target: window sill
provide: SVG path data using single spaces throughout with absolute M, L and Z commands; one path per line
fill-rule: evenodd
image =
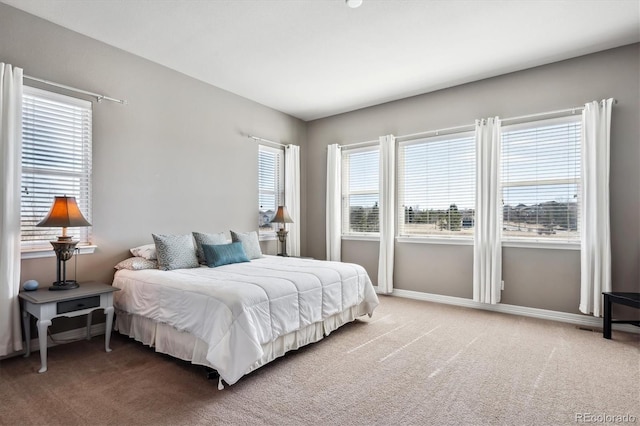
M 278 239 L 276 234 L 274 233 L 272 234 L 263 234 L 259 235 L 259 241 L 271 241 L 276 240 Z
M 21 260 L 30 259 L 50 257 L 55 257 L 55 253 L 52 248 L 45 249 L 41 248 L 39 249 L 27 249 L 21 251 Z M 81 246 L 77 246 L 78 254 L 93 254 L 98 246 L 94 245 L 85 245 Z
M 380 241 L 380 237 L 378 233 L 371 235 L 360 234 L 362 235 L 342 235 L 341 239 L 343 240 L 360 241 Z
M 418 237 L 402 236 L 396 238 L 396 242 L 401 243 L 409 243 L 432 244 L 455 245 L 473 245 L 474 243 L 473 238 L 439 237 Z
M 582 245 L 578 242 L 554 241 L 547 241 L 536 239 L 538 240 L 510 240 L 502 241 L 502 247 L 524 248 L 541 249 L 578 250 L 580 250 Z
M 580 243 L 561 241 L 547 241 L 536 239 L 538 240 L 512 240 L 502 241 L 502 247 L 524 248 L 539 249 L 574 250 L 580 250 Z M 401 243 L 435 244 L 454 245 L 474 245 L 474 239 L 472 239 L 433 237 L 412 237 L 404 236 L 396 238 L 396 242 Z

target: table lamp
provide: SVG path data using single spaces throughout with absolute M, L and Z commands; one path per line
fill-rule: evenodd
M 286 250 L 286 237 L 288 233 L 286 229 L 286 223 L 293 223 L 293 221 L 289 215 L 287 210 L 285 206 L 279 206 L 275 215 L 271 221 L 271 223 L 280 223 L 281 225 L 280 229 L 276 232 L 279 240 L 283 246 L 282 252 L 277 255 L 281 256 L 288 257 Z
M 35 226 L 42 227 L 62 227 L 62 235 L 58 237 L 58 241 L 50 241 L 57 258 L 57 269 L 56 280 L 48 290 L 66 290 L 79 287 L 77 280 L 66 280 L 66 261 L 71 258 L 75 250 L 78 241 L 73 241 L 71 236 L 67 236 L 67 227 L 73 227 L 92 226 L 84 217 L 77 206 L 75 197 L 59 196 L 55 196 L 53 204 L 47 216 Z

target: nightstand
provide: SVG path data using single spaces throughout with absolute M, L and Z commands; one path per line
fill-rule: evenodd
M 20 292 L 19 297 L 24 301 L 23 312 L 23 322 L 26 344 L 26 350 L 25 357 L 30 356 L 30 329 L 29 314 L 34 316 L 37 321 L 41 367 L 38 372 L 42 373 L 47 371 L 47 331 L 52 322 L 51 320 L 58 317 L 74 317 L 87 314 L 87 340 L 90 340 L 91 314 L 94 310 L 103 309 L 106 316 L 105 347 L 105 352 L 111 352 L 109 345 L 114 313 L 113 302 L 113 292 L 121 289 L 106 284 L 95 282 L 81 283 L 79 288 L 61 291 L 50 291 L 46 288 L 28 292 Z

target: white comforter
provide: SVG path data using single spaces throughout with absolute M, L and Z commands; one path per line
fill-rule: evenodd
M 207 359 L 227 383 L 232 384 L 239 380 L 263 354 L 261 345 L 272 341 L 280 336 L 290 333 L 349 309 L 358 308 L 358 312 L 371 314 L 379 302 L 366 271 L 359 265 L 345 263 L 268 256 L 248 262 L 212 268 L 206 267 L 168 271 L 152 270 L 133 271 L 121 270 L 116 272 L 113 285 L 123 290 L 113 294 L 116 309 L 164 323 L 197 336 L 208 344 Z

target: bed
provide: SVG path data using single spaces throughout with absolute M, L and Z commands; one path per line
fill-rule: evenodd
M 215 369 L 220 377 L 219 388 L 223 387 L 223 380 L 229 385 L 236 383 L 241 377 L 291 350 L 316 342 L 341 326 L 363 315 L 371 315 L 378 304 L 378 299 L 369 277 L 363 267 L 355 264 L 273 256 L 265 256 L 248 262 L 231 264 L 212 268 L 204 266 L 166 271 L 155 269 L 130 270 L 122 268 L 115 273 L 113 285 L 122 290 L 114 294 L 114 306 L 116 310 L 115 330 L 171 356 Z

